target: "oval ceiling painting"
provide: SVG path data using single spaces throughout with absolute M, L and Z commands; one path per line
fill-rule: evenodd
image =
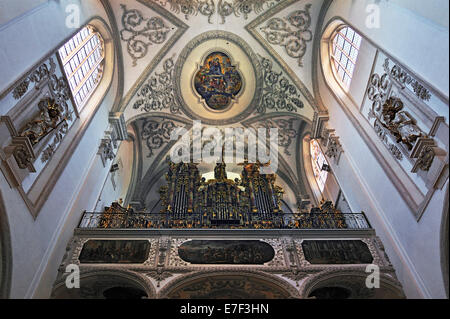
M 194 86 L 196 91 L 205 102 L 207 106 L 216 111 L 222 111 L 226 109 L 230 106 L 231 102 L 240 92 L 243 85 L 242 78 L 236 66 L 232 65 L 231 59 L 227 54 L 220 52 L 213 52 L 206 57 L 200 67 L 200 70 L 195 74 L 194 81 Z
M 275 255 L 274 249 L 268 243 L 256 240 L 194 240 L 183 243 L 178 249 L 178 253 L 181 259 L 182 259 L 193 264 L 263 264 L 273 259 Z

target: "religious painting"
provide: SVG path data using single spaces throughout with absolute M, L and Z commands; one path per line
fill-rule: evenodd
M 312 264 L 369 264 L 373 262 L 373 258 L 369 249 L 365 243 L 359 240 L 307 240 L 302 242 L 302 247 L 306 260 Z
M 80 263 L 122 263 L 126 264 L 131 263 L 144 263 L 148 258 L 150 243 L 145 240 L 89 240 L 84 244 L 79 257 Z
M 194 86 L 196 91 L 204 100 L 208 107 L 218 111 L 225 110 L 230 104 L 233 98 L 237 96 L 241 90 L 243 85 L 241 76 L 236 67 L 232 65 L 231 60 L 227 55 L 221 52 L 215 52 L 208 55 L 203 62 L 203 64 L 195 75 L 194 80 Z
M 291 298 L 290 293 L 278 285 L 266 280 L 246 275 L 215 275 L 194 279 L 179 286 L 168 292 L 167 299 L 185 299 L 189 300 L 196 299 L 286 299 Z M 181 309 L 182 313 L 191 314 L 199 313 L 199 309 L 194 306 L 187 303 L 187 307 Z M 258 307 L 258 313 L 263 313 L 265 307 Z
M 183 243 L 178 249 L 178 253 L 181 259 L 192 264 L 263 264 L 273 259 L 275 254 L 274 249 L 268 244 L 264 242 L 255 240 L 194 240 Z

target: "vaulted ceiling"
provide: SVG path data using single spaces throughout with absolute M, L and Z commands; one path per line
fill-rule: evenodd
M 303 173 L 302 142 L 305 133 L 309 131 L 318 106 L 313 96 L 313 44 L 318 20 L 324 0 L 135 0 L 129 1 L 109 0 L 110 10 L 114 16 L 121 48 L 119 58 L 123 72 L 123 96 L 120 104 L 130 131 L 135 138 L 136 161 L 128 200 L 141 203 L 150 208 L 153 194 L 162 182 L 166 167 L 165 160 L 173 143 L 169 140 L 170 132 L 176 127 L 191 129 L 194 120 L 201 120 L 204 126 L 225 127 L 275 127 L 279 129 L 279 182 L 287 191 L 287 196 L 293 205 L 298 198 L 306 198 L 310 192 Z M 194 76 L 205 64 L 206 57 L 213 52 L 221 52 L 227 55 L 243 86 L 223 109 L 217 110 L 210 108 L 194 86 Z M 227 169 L 240 173 L 240 166 L 232 165 Z

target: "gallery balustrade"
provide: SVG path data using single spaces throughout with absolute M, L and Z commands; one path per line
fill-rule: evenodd
M 165 213 L 154 213 L 132 212 L 129 213 L 85 212 L 84 213 L 78 228 L 117 229 L 146 229 L 151 228 L 162 229 L 166 228 L 171 229 L 177 228 L 188 229 L 194 228 L 195 229 L 266 229 L 324 229 L 328 230 L 339 229 L 372 229 L 363 212 L 346 214 L 338 213 L 331 214 L 325 213 L 305 213 L 297 214 L 284 218 L 280 216 L 276 218 L 261 220 L 256 218 L 242 222 L 240 220 L 224 219 L 211 219 L 203 214 L 192 213 L 182 219 L 176 218 Z

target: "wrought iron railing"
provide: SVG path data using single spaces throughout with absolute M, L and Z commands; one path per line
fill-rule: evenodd
M 280 216 L 267 220 L 256 220 L 232 223 L 222 222 L 215 220 L 210 220 L 202 214 L 188 214 L 182 219 L 177 219 L 169 214 L 155 213 L 112 213 L 84 212 L 78 228 L 87 229 L 95 228 L 100 229 L 104 228 L 111 229 L 172 229 L 176 228 L 188 229 L 192 228 L 199 229 L 203 228 L 228 229 L 372 229 L 363 212 L 347 214 L 337 213 L 304 213 L 291 215 L 284 218 Z

